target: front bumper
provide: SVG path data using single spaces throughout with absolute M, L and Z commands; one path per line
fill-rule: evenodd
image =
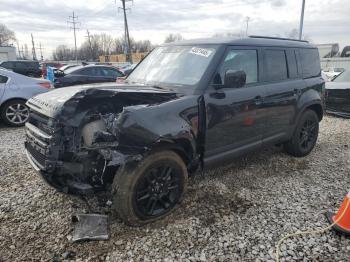
M 27 149 L 27 142 L 26 145 L 26 150 L 25 150 L 28 161 L 35 170 L 48 185 L 56 189 L 57 191 L 65 193 L 81 195 L 87 195 L 93 193 L 96 189 L 89 184 L 74 180 L 74 178 L 67 176 L 62 175 L 55 172 L 49 172 L 45 171 L 45 166 L 41 165 L 31 154 Z

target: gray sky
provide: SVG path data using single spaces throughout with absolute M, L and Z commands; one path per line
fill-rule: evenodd
M 170 33 L 180 33 L 187 39 L 205 37 L 209 37 L 216 33 L 234 33 L 245 32 L 245 17 L 250 16 L 249 34 L 262 35 L 286 35 L 294 28 L 298 28 L 302 0 L 172 0 L 135 0 L 132 5 L 131 1 L 128 5 L 132 9 L 128 16 L 131 36 L 138 40 L 149 39 L 155 44 L 162 43 L 166 35 Z M 33 33 L 37 44 L 41 43 L 44 48 L 44 57 L 51 56 L 52 51 L 57 45 L 64 44 L 74 47 L 73 33 L 66 22 L 73 9 L 78 16 L 80 24 L 77 38 L 78 46 L 85 40 L 86 28 L 92 33 L 99 33 L 103 32 L 120 37 L 123 33 L 123 19 L 122 12 L 118 12 L 118 7 L 121 3 L 117 0 L 117 4 L 112 0 L 0 0 L 0 22 L 6 25 L 16 33 L 20 46 L 26 43 L 31 46 L 30 33 Z M 306 5 L 304 33 L 316 43 L 323 43 L 338 42 L 341 46 L 350 45 L 350 0 L 306 0 Z

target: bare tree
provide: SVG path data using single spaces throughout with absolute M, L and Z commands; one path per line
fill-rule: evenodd
M 179 41 L 184 40 L 183 36 L 180 34 L 171 34 L 173 33 L 169 34 L 168 37 L 167 35 L 164 42 L 167 43 L 175 42 Z
M 101 56 L 116 54 L 124 54 L 125 48 L 125 42 L 123 37 L 114 38 L 107 34 L 103 33 L 101 34 L 95 34 L 90 37 L 90 42 L 87 38 L 81 45 L 78 49 L 78 60 L 84 60 L 97 61 L 100 55 Z M 64 45 L 59 45 L 53 53 L 53 58 L 56 60 L 73 60 L 75 59 L 73 50 Z M 153 47 L 150 41 L 148 40 L 135 41 L 133 38 L 130 38 L 131 46 L 131 50 L 133 53 L 138 52 L 149 52 Z
M 298 30 L 296 28 L 292 29 L 289 33 L 286 34 L 287 38 L 296 39 L 298 39 L 299 35 Z
M 53 54 L 53 59 L 57 61 L 65 61 L 74 60 L 75 58 L 74 50 L 71 49 L 64 45 L 59 45 L 56 49 Z
M 16 41 L 15 33 L 11 30 L 7 28 L 4 24 L 0 24 L 0 46 L 2 46 L 9 45 L 11 42 Z

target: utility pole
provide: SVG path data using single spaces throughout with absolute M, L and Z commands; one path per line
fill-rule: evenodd
M 250 17 L 248 15 L 246 18 L 246 36 L 248 36 L 248 30 Z
M 303 39 L 302 38 L 303 25 L 304 21 L 304 16 L 305 4 L 305 0 L 302 0 L 302 7 L 300 19 L 299 34 L 299 40 Z
M 93 58 L 93 53 L 91 39 L 92 36 L 90 36 L 90 33 L 88 29 L 87 30 L 87 36 L 84 36 L 88 38 L 89 45 L 90 49 L 90 53 L 91 61 L 93 61 L 94 57 Z
M 33 34 L 31 34 L 32 44 L 32 50 L 33 60 L 37 60 L 35 46 L 34 41 Z
M 122 7 L 119 7 L 118 10 L 121 9 L 123 10 L 124 18 L 124 31 L 125 47 L 126 61 L 127 61 L 132 64 L 132 56 L 131 49 L 129 32 L 127 18 L 126 11 L 129 10 L 130 10 L 130 8 L 126 8 L 126 2 L 134 1 L 132 0 L 121 0 L 122 4 Z
M 76 14 L 74 12 L 73 10 L 73 15 L 71 16 L 69 16 L 69 20 L 66 22 L 69 24 L 71 24 L 70 29 L 73 29 L 74 33 L 75 52 L 75 59 L 77 63 L 78 58 L 77 57 L 77 49 L 76 34 L 76 30 L 80 29 L 76 27 L 76 25 L 81 23 L 77 22 L 78 17 L 74 15 Z
M 39 46 L 39 48 L 37 48 L 41 51 L 40 52 L 41 61 L 43 61 L 43 57 L 42 50 L 46 48 L 42 48 L 41 43 L 40 41 Z

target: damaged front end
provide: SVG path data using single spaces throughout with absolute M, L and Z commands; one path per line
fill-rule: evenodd
M 183 97 L 173 92 L 142 86 L 109 86 L 102 88 L 71 87 L 50 92 L 30 99 L 27 103 L 31 110 L 30 118 L 26 125 L 26 152 L 29 160 L 34 167 L 50 185 L 61 191 L 69 193 L 87 194 L 99 190 L 106 190 L 113 180 L 114 175 L 118 168 L 124 165 L 134 165 L 141 161 L 148 152 L 164 144 L 171 145 L 179 150 L 187 160 L 187 164 L 192 167 L 198 164 L 200 156 L 196 149 L 197 130 L 198 110 L 195 97 Z

